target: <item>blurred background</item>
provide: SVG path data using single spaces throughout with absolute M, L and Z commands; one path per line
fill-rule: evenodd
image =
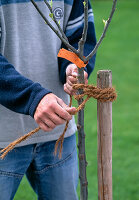
M 96 84 L 97 71 L 103 69 L 108 69 L 112 70 L 113 80 L 113 86 L 116 88 L 118 95 L 117 101 L 113 103 L 113 199 L 118 200 L 139 200 L 139 0 L 118 0 L 117 8 L 105 38 L 101 46 L 98 50 L 97 54 L 95 70 L 90 77 L 89 84 Z M 97 185 L 97 112 L 96 101 L 92 99 L 87 104 L 85 108 L 85 121 L 86 143 L 86 148 L 88 165 L 87 169 L 88 183 L 88 191 L 89 193 L 88 200 L 98 200 Z M 97 39 L 100 37 L 104 26 L 102 21 L 103 19 L 107 20 L 112 6 L 112 0 L 91 0 L 94 13 Z M 15 200 L 33 200 L 37 199 L 36 196 L 30 187 L 25 177 L 24 176 L 19 189 L 15 197 Z M 79 194 L 79 187 L 78 192 Z

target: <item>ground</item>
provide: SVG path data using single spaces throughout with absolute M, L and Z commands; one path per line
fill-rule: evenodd
M 90 83 L 96 84 L 96 74 L 99 69 L 111 69 L 113 76 L 113 83 L 118 93 L 118 97 L 117 101 L 113 103 L 113 199 L 124 200 L 139 200 L 139 175 L 138 171 L 139 163 L 139 157 L 138 159 L 139 150 L 138 146 L 139 136 L 138 132 L 139 128 L 139 88 L 138 79 L 139 69 L 138 65 L 139 61 L 139 50 L 138 46 L 139 36 L 139 11 L 139 0 L 119 0 L 116 12 L 105 39 L 97 54 L 96 68 L 90 78 Z M 86 143 L 86 148 L 88 165 L 87 169 L 89 193 L 88 200 L 98 200 L 97 193 L 97 125 L 96 102 L 95 100 L 89 100 L 85 109 L 85 121 Z M 112 4 L 112 0 L 106 1 L 102 1 L 92 0 L 93 10 L 94 10 L 97 39 L 101 34 L 103 27 L 102 19 L 107 19 Z M 14 200 L 36 200 L 36 196 L 30 187 L 25 177 L 24 177 Z

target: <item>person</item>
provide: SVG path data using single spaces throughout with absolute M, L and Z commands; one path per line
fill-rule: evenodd
M 9 200 L 13 199 L 20 183 L 25 173 L 28 180 L 37 195 L 39 200 L 74 200 L 78 199 L 76 191 L 78 180 L 78 173 L 76 145 L 76 139 L 75 135 L 76 129 L 76 125 L 73 117 L 68 113 L 75 111 L 74 107 L 68 107 L 69 101 L 69 94 L 76 92 L 72 89 L 72 85 L 77 82 L 77 66 L 62 58 L 57 58 L 58 51 L 62 48 L 66 48 L 65 46 L 56 35 L 44 22 L 30 0 L 1 0 L 0 5 L 0 98 L 0 149 L 4 148 L 11 142 L 30 131 L 38 126 L 42 127 L 40 131 L 27 140 L 19 144 L 15 149 L 8 153 L 5 159 L 0 160 L 0 200 Z M 71 45 L 77 48 L 79 39 L 81 38 L 83 29 L 84 9 L 82 0 L 60 0 L 62 1 L 53 0 L 53 11 L 55 16 L 58 21 L 60 20 L 60 25 L 66 34 Z M 89 24 L 86 44 L 85 45 L 84 56 L 88 55 L 92 50 L 96 43 L 93 13 L 89 2 L 89 8 L 88 12 L 89 18 Z M 60 159 L 53 154 L 55 143 L 63 131 L 66 120 L 70 120 L 69 126 L 65 136 L 63 147 L 62 158 Z M 88 78 L 94 67 L 95 61 L 95 55 L 90 61 L 84 71 L 85 79 L 87 85 Z M 54 26 L 56 26 L 49 16 L 49 12 L 43 1 L 39 0 L 37 4 L 42 11 Z

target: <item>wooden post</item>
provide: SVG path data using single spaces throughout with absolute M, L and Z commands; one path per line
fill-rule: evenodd
M 97 111 L 98 131 L 98 200 L 112 200 L 112 102 L 105 102 L 103 103 L 98 101 L 97 104 Z M 97 74 L 97 85 L 99 88 L 103 88 L 112 87 L 112 75 L 111 71 L 107 70 L 100 70 Z

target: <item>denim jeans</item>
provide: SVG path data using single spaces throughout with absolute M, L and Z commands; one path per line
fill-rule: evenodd
M 17 190 L 21 180 L 25 173 L 33 189 L 37 194 L 39 200 L 76 200 L 78 199 L 76 191 L 78 180 L 78 170 L 77 159 L 76 142 L 76 138 L 74 134 L 64 140 L 62 157 L 59 161 L 59 158 L 54 156 L 54 151 L 55 141 L 29 145 L 21 147 L 16 148 L 9 153 L 4 160 L 0 160 L 0 200 L 12 200 Z

